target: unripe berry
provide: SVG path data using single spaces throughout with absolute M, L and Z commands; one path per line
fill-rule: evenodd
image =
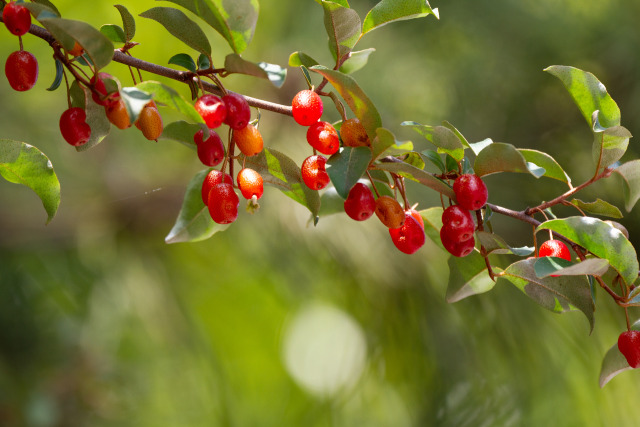
M 68 51 L 69 54 L 75 57 L 80 56 L 84 54 L 84 50 L 80 44 L 76 41 L 75 41 L 72 49 Z
M 319 121 L 313 124 L 308 128 L 306 137 L 308 142 L 313 148 L 322 153 L 327 155 L 331 155 L 337 152 L 340 146 L 339 138 L 336 130 L 329 122 Z
M 120 98 L 114 101 L 109 103 L 105 108 L 106 116 L 109 121 L 113 124 L 120 129 L 126 129 L 131 126 L 131 122 L 124 100 Z
M 21 36 L 25 34 L 29 31 L 31 24 L 31 16 L 29 10 L 22 5 L 15 2 L 6 3 L 2 14 L 3 20 L 8 30 L 13 34 L 17 36 Z
M 403 209 L 399 203 L 393 198 L 389 196 L 380 196 L 376 201 L 375 213 L 382 223 L 388 228 L 399 228 L 404 224 L 405 218 L 405 214 Z
M 351 147 L 368 146 L 372 145 L 364 127 L 357 118 L 353 118 L 344 121 L 340 128 L 340 133 L 344 146 Z
M 302 163 L 301 170 L 302 179 L 306 186 L 313 190 L 319 190 L 324 188 L 330 182 L 330 178 L 326 171 L 326 157 L 319 155 L 313 155 L 306 158 Z
M 211 216 L 214 221 L 219 224 L 229 224 L 233 222 L 237 219 L 238 213 L 239 199 L 231 184 L 221 183 L 213 186 L 213 187 L 209 193 L 208 204 L 208 208 Z
M 309 90 L 304 90 L 297 93 L 292 100 L 292 113 L 295 121 L 299 124 L 305 126 L 310 126 L 319 120 L 322 115 L 323 109 L 323 104 L 319 95 L 313 91 Z
M 475 227 L 472 217 L 469 211 L 457 205 L 453 205 L 444 210 L 442 217 L 443 226 L 441 233 L 446 235 L 446 239 L 455 242 L 461 242 L 472 238 L 474 233 Z
M 261 175 L 253 169 L 245 168 L 242 168 L 238 174 L 237 179 L 238 186 L 242 194 L 245 199 L 250 199 L 256 195 L 256 199 L 260 199 L 263 193 L 263 179 Z
M 411 211 L 405 211 L 405 216 L 403 225 L 398 228 L 390 228 L 389 233 L 394 244 L 401 252 L 408 254 L 413 254 L 424 245 L 426 238 L 424 228 L 412 213 Z
M 447 234 L 447 228 L 443 226 L 443 227 L 440 231 L 440 235 L 441 241 L 444 247 L 448 252 L 457 257 L 464 257 L 470 254 L 474 250 L 475 244 L 475 240 L 472 236 L 470 239 L 462 241 L 455 241 L 450 238 Z
M 263 140 L 258 128 L 249 123 L 247 126 L 241 129 L 233 131 L 233 139 L 236 145 L 243 154 L 248 157 L 253 156 L 259 153 L 263 150 Z
M 486 204 L 488 197 L 488 191 L 484 183 L 481 178 L 474 174 L 465 174 L 460 176 L 454 181 L 453 190 L 456 196 L 457 203 L 463 208 L 472 211 L 480 209 Z
M 215 166 L 222 162 L 225 155 L 225 151 L 223 143 L 218 134 L 213 130 L 209 128 L 209 138 L 203 141 L 204 132 L 201 128 L 194 136 L 194 141 L 196 144 L 198 157 L 203 164 L 207 166 Z
M 227 112 L 224 122 L 226 124 L 234 130 L 238 130 L 246 127 L 250 120 L 251 114 L 250 107 L 245 98 L 240 94 L 229 92 L 227 95 L 223 96 L 222 100 L 226 106 Z
M 203 181 L 202 190 L 201 189 L 203 203 L 206 205 L 208 204 L 209 196 L 210 191 L 215 185 L 223 182 L 232 185 L 233 181 L 231 175 L 222 172 L 214 169 L 209 172 L 205 177 Z
M 144 137 L 149 140 L 157 140 L 161 135 L 163 131 L 163 124 L 162 119 L 155 104 L 153 101 L 144 107 L 140 113 L 135 123 L 136 127 L 141 130 Z
M 72 107 L 62 113 L 59 123 L 61 133 L 66 142 L 73 146 L 79 146 L 85 144 L 90 138 L 91 132 L 91 128 L 86 122 L 86 115 L 85 110 L 77 107 Z
M 640 367 L 640 331 L 634 330 L 622 332 L 618 339 L 618 349 L 625 357 L 630 367 L 635 368 Z
M 8 57 L 5 64 L 5 73 L 9 83 L 12 88 L 17 91 L 25 91 L 31 89 L 36 83 L 38 75 L 38 64 L 35 56 L 29 52 L 21 50 L 11 53 Z
M 348 194 L 348 196 L 344 203 L 344 207 L 345 211 L 349 217 L 357 221 L 362 221 L 367 219 L 373 215 L 376 205 L 375 200 L 371 191 L 368 186 L 362 183 L 356 183 L 351 189 Z
M 210 129 L 214 129 L 220 126 L 224 121 L 227 115 L 227 109 L 225 103 L 218 97 L 212 94 L 206 94 L 197 99 L 194 107 Z
M 549 256 L 558 257 L 566 260 L 571 262 L 571 255 L 569 249 L 562 241 L 553 239 L 543 242 L 539 248 L 538 257 L 545 257 Z

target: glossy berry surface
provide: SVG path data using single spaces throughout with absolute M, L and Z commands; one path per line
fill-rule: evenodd
M 154 102 L 153 106 L 149 104 L 143 108 L 138 117 L 138 119 L 135 124 L 138 129 L 140 129 L 144 137 L 148 140 L 157 140 L 163 132 L 163 122 L 157 108 Z
M 38 64 L 34 55 L 26 51 L 15 51 L 8 56 L 5 65 L 5 73 L 9 83 L 12 88 L 17 91 L 25 91 L 31 89 L 36 83 L 38 75 Z
M 372 216 L 375 211 L 376 204 L 372 193 L 368 186 L 362 183 L 356 183 L 351 189 L 348 194 L 348 196 L 344 203 L 344 209 L 348 216 L 357 221 L 362 221 L 367 219 Z
M 250 123 L 247 126 L 239 130 L 235 130 L 233 133 L 233 139 L 236 145 L 241 152 L 248 157 L 256 155 L 262 151 L 264 146 L 263 139 L 258 129 Z
M 338 134 L 334 127 L 330 123 L 322 121 L 317 121 L 308 128 L 306 137 L 309 144 L 316 150 L 326 155 L 331 155 L 335 153 L 339 150 L 340 144 Z
M 403 209 L 399 203 L 393 198 L 389 196 L 382 196 L 376 199 L 376 203 L 375 214 L 384 225 L 388 228 L 399 228 L 404 224 L 405 218 L 405 214 Z
M 201 128 L 194 136 L 194 142 L 196 143 L 197 153 L 198 157 L 203 164 L 207 166 L 215 166 L 223 161 L 225 154 L 224 146 L 222 140 L 216 132 L 210 129 L 209 132 L 209 137 L 203 141 L 204 132 Z
M 120 129 L 128 129 L 131 125 L 131 121 L 124 101 L 120 98 L 110 103 L 105 107 L 106 116 L 109 121 L 114 125 Z
M 398 228 L 390 228 L 389 231 L 392 241 L 396 247 L 402 252 L 406 254 L 413 254 L 424 245 L 426 238 L 424 228 L 410 211 L 405 211 L 405 216 L 403 225 Z
M 571 256 L 570 252 L 568 248 L 562 241 L 556 240 L 548 240 L 541 244 L 538 253 L 540 257 L 545 257 L 550 256 L 562 258 L 568 261 L 571 261 Z
M 201 190 L 203 203 L 206 205 L 208 204 L 209 194 L 214 185 L 224 182 L 225 183 L 232 185 L 233 181 L 231 175 L 222 172 L 214 169 L 209 172 L 205 177 L 203 181 L 202 189 Z
M 363 125 L 361 124 L 360 120 L 356 118 L 352 118 L 343 122 L 340 128 L 340 133 L 344 146 L 350 147 L 371 146 L 370 140 Z
M 261 175 L 253 169 L 247 168 L 243 168 L 238 174 L 237 179 L 237 183 L 242 195 L 246 199 L 250 199 L 255 195 L 257 200 L 262 197 L 264 189 L 263 186 L 263 179 Z
M 456 196 L 457 202 L 462 208 L 472 211 L 480 209 L 486 204 L 488 197 L 488 191 L 484 183 L 481 178 L 474 174 L 465 174 L 460 176 L 454 181 L 453 190 Z
M 212 94 L 206 94 L 197 99 L 194 107 L 210 129 L 214 129 L 220 126 L 225 120 L 227 113 L 227 109 L 222 99 Z
M 246 127 L 250 120 L 251 114 L 250 107 L 245 98 L 239 94 L 230 92 L 222 98 L 227 110 L 226 118 L 223 122 L 233 129 L 238 130 Z
M 208 204 L 209 213 L 214 221 L 219 224 L 229 224 L 233 222 L 237 219 L 238 213 L 239 199 L 231 184 L 225 183 L 221 183 L 214 185 L 209 193 Z
M 84 109 L 76 107 L 73 107 L 63 112 L 60 118 L 59 125 L 61 133 L 66 142 L 73 146 L 79 146 L 85 144 L 90 139 L 91 133 L 91 128 L 86 122 L 86 114 Z
M 323 104 L 319 95 L 310 90 L 304 90 L 297 93 L 292 100 L 292 113 L 295 121 L 299 124 L 305 126 L 310 126 L 319 120 L 322 115 L 323 109 Z
M 6 3 L 2 13 L 3 21 L 10 32 L 17 36 L 21 36 L 25 34 L 29 31 L 31 24 L 31 14 L 27 8 L 15 2 Z
M 453 205 L 444 210 L 442 217 L 443 227 L 443 233 L 446 234 L 446 238 L 454 242 L 459 242 L 467 240 L 473 237 L 475 228 L 475 224 L 469 211 L 457 205 Z
M 306 158 L 302 163 L 301 170 L 302 179 L 306 186 L 313 190 L 319 190 L 324 188 L 330 182 L 330 178 L 326 171 L 326 157 L 319 155 L 313 155 Z
M 453 240 L 447 235 L 447 231 L 445 227 L 441 227 L 440 234 L 441 241 L 444 247 L 448 252 L 457 257 L 464 257 L 470 254 L 474 249 L 475 243 L 475 239 L 472 237 L 467 240 L 457 242 Z
M 635 368 L 633 369 L 640 367 L 640 331 L 632 330 L 621 333 L 618 339 L 618 349 L 625 357 L 630 367 Z

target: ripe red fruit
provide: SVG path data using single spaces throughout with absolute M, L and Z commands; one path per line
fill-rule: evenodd
M 618 339 L 618 349 L 625 357 L 630 367 L 637 368 L 640 366 L 640 331 L 634 330 L 622 332 Z
M 549 240 L 540 245 L 538 256 L 541 257 L 545 257 L 550 256 L 562 258 L 568 261 L 571 261 L 571 256 L 570 252 L 568 248 L 562 241 L 556 240 Z
M 209 128 L 214 129 L 220 126 L 224 121 L 227 115 L 227 109 L 225 103 L 218 97 L 212 94 L 206 94 L 196 100 L 195 107 L 196 111 L 199 113 Z
M 475 239 L 472 237 L 467 240 L 457 242 L 451 239 L 447 234 L 447 230 L 444 226 L 440 231 L 441 242 L 447 251 L 453 255 L 457 257 L 464 257 L 470 254 L 474 250 L 475 244 Z
M 25 91 L 31 89 L 36 83 L 38 75 L 38 64 L 36 58 L 29 52 L 21 50 L 11 53 L 8 57 L 5 64 L 5 73 L 9 83 L 12 88 L 17 91 Z
M 197 153 L 200 160 L 205 166 L 216 166 L 224 159 L 225 153 L 223 142 L 217 133 L 210 129 L 209 132 L 209 138 L 203 141 L 203 136 L 204 134 L 201 128 L 194 136 L 194 141 L 197 147 Z
M 455 193 L 458 204 L 463 208 L 471 211 L 480 209 L 486 204 L 488 197 L 488 192 L 486 187 L 481 178 L 474 174 L 465 174 L 460 176 L 454 181 L 453 190 Z
M 261 175 L 253 169 L 247 168 L 242 168 L 238 174 L 237 181 L 238 186 L 242 194 L 245 199 L 251 199 L 254 195 L 258 199 L 260 199 L 263 193 L 263 179 Z
M 238 215 L 239 198 L 235 192 L 232 185 L 227 183 L 221 183 L 214 185 L 209 193 L 208 204 L 209 213 L 214 221 L 219 224 L 229 224 L 235 221 Z
M 413 254 L 424 245 L 426 238 L 423 226 L 416 218 L 413 212 L 418 213 L 415 211 L 405 211 L 405 216 L 403 225 L 398 228 L 390 228 L 389 231 L 391 238 L 395 246 L 402 252 L 408 254 Z
M 205 177 L 203 181 L 202 189 L 201 191 L 202 195 L 202 199 L 205 205 L 208 205 L 209 193 L 214 185 L 218 184 L 223 182 L 229 184 L 233 185 L 233 180 L 231 175 L 222 172 L 214 169 L 209 172 Z
M 251 114 L 250 107 L 245 98 L 239 94 L 230 92 L 222 98 L 227 110 L 226 117 L 223 122 L 233 129 L 238 130 L 246 127 L 250 120 Z
M 311 190 L 319 190 L 325 187 L 331 181 L 326 171 L 326 157 L 319 155 L 313 155 L 306 158 L 303 162 L 301 168 L 301 173 L 303 181 Z
M 79 146 L 85 144 L 90 138 L 91 132 L 91 128 L 86 122 L 86 113 L 84 109 L 76 107 L 73 107 L 63 112 L 59 121 L 59 125 L 61 133 L 66 142 L 73 146 Z
M 329 122 L 319 121 L 313 124 L 308 128 L 306 137 L 308 142 L 313 148 L 322 153 L 327 155 L 331 155 L 335 153 L 339 150 L 340 144 L 338 134 L 334 127 Z
M 310 126 L 319 120 L 322 115 L 323 109 L 323 104 L 319 95 L 311 90 L 304 90 L 297 93 L 292 100 L 292 113 L 295 121 L 299 124 L 305 126 Z
M 460 242 L 465 241 L 473 237 L 475 226 L 471 215 L 469 211 L 457 205 L 453 205 L 444 210 L 442 217 L 443 227 L 442 233 L 445 234 L 447 239 L 456 242 Z
M 29 31 L 31 24 L 31 16 L 29 10 L 22 5 L 15 2 L 6 3 L 2 14 L 3 20 L 8 30 L 13 34 L 17 36 L 21 36 L 25 34 Z
M 356 183 L 351 189 L 348 194 L 348 196 L 344 203 L 344 209 L 348 216 L 357 221 L 362 221 L 367 219 L 372 216 L 375 211 L 376 203 L 371 190 L 364 183 Z

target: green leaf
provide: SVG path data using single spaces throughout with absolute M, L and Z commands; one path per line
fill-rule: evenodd
M 537 277 L 541 278 L 552 275 L 559 276 L 572 276 L 587 275 L 602 276 L 609 270 L 609 264 L 607 260 L 598 258 L 591 258 L 575 264 L 562 258 L 548 256 L 538 258 L 534 265 L 534 269 Z
M 599 386 L 602 388 L 617 375 L 624 371 L 633 369 L 629 365 L 623 354 L 619 351 L 617 343 L 608 350 L 603 359 L 599 379 Z
M 344 203 L 345 199 L 340 196 L 335 188 L 336 187 L 329 187 L 324 191 L 320 197 L 320 205 L 319 216 L 323 217 L 334 214 L 344 212 Z
M 592 214 L 606 216 L 614 218 L 623 218 L 623 216 L 619 209 L 615 206 L 609 203 L 598 198 L 596 201 L 588 203 L 578 199 L 574 199 L 569 202 L 578 207 L 583 211 Z
M 72 98 L 76 96 L 82 99 L 82 104 L 86 114 L 86 122 L 91 128 L 91 134 L 88 142 L 80 146 L 75 147 L 78 152 L 85 151 L 99 144 L 110 133 L 111 125 L 106 116 L 104 106 L 97 104 L 93 101 L 91 92 L 87 87 L 82 87 L 74 80 L 71 87 Z
M 444 181 L 425 171 L 403 162 L 384 162 L 374 165 L 378 169 L 397 174 L 409 179 L 416 181 L 452 199 L 455 199 L 455 195 L 451 187 Z
M 194 141 L 194 136 L 200 129 L 200 125 L 188 123 L 184 121 L 177 121 L 167 124 L 164 128 L 162 133 L 159 139 L 166 139 L 176 141 L 194 150 L 196 149 L 196 145 Z
M 204 121 L 192 105 L 188 102 L 176 91 L 172 88 L 156 81 L 145 81 L 135 86 L 140 90 L 149 93 L 153 95 L 153 99 L 181 113 L 196 123 L 204 123 Z
M 320 207 L 320 198 L 317 191 L 311 190 L 303 182 L 299 166 L 291 159 L 284 154 L 269 148 L 265 148 L 260 154 L 249 157 L 240 157 L 246 167 L 250 167 L 262 175 L 265 184 L 271 185 L 277 188 L 287 196 L 309 209 L 313 216 L 317 218 Z
M 449 270 L 450 272 L 446 295 L 446 301 L 449 303 L 454 303 L 470 296 L 490 291 L 495 286 L 495 282 L 491 278 L 488 273 L 486 264 L 484 259 L 476 250 L 467 256 L 463 258 L 452 256 L 448 259 Z M 497 274 L 500 270 L 495 268 Z
M 369 48 L 361 51 L 351 52 L 348 59 L 340 66 L 339 71 L 346 74 L 350 74 L 355 72 L 359 70 L 365 66 L 368 62 L 369 56 L 376 50 L 373 48 Z
M 430 238 L 435 244 L 444 250 L 444 246 L 442 244 L 440 236 L 440 230 L 443 224 L 442 221 L 442 217 L 443 211 L 442 207 L 434 207 L 418 211 L 423 219 L 424 223 L 424 228 L 426 236 Z
M 372 152 L 372 157 L 374 160 L 378 158 L 383 154 L 390 148 L 396 145 L 396 141 L 395 137 L 392 132 L 387 129 L 381 127 L 376 130 L 376 135 L 372 142 L 371 150 Z
M 169 59 L 168 64 L 177 65 L 186 69 L 194 73 L 198 71 L 195 62 L 191 56 L 185 53 L 180 53 L 173 56 Z
M 490 174 L 502 172 L 508 172 L 529 173 L 537 178 L 544 175 L 546 171 L 534 164 L 526 161 L 525 157 L 513 145 L 504 143 L 493 143 L 482 150 L 477 156 L 474 163 L 474 169 L 476 174 L 481 177 Z
M 607 92 L 605 86 L 592 74 L 573 67 L 556 65 L 548 67 L 544 71 L 548 72 L 560 79 L 574 100 L 588 124 L 591 128 L 593 124 L 592 114 L 598 109 L 600 112 L 601 122 L 605 128 L 617 126 L 620 124 L 620 111 L 617 105 Z
M 537 165 L 545 170 L 545 172 L 543 176 L 561 181 L 570 184 L 571 180 L 570 178 L 556 161 L 548 154 L 540 151 L 529 149 L 517 149 L 526 161 Z
M 142 91 L 134 87 L 125 87 L 120 90 L 120 94 L 125 104 L 131 123 L 134 123 L 137 119 L 144 106 L 151 101 L 152 97 L 148 92 Z
M 235 53 L 242 53 L 247 47 L 253 36 L 259 13 L 259 0 L 168 0 L 183 7 L 198 16 L 223 36 Z
M 365 173 L 372 158 L 371 150 L 367 147 L 342 147 L 339 152 L 331 156 L 327 161 L 326 166 L 326 170 L 332 182 L 338 193 L 343 199 L 347 198 L 349 191 Z
M 230 224 L 218 224 L 213 221 L 210 215 L 207 207 L 202 200 L 202 184 L 205 177 L 211 169 L 207 169 L 199 172 L 192 178 L 187 187 L 182 206 L 175 224 L 169 233 L 165 238 L 165 243 L 193 242 L 207 239 L 217 232 L 222 231 L 228 228 Z
M 265 62 L 255 63 L 244 60 L 240 55 L 234 53 L 226 56 L 225 61 L 225 70 L 229 73 L 238 73 L 257 77 L 267 79 L 275 86 L 279 88 L 283 85 L 286 77 L 287 70 L 275 64 L 270 64 Z
M 125 6 L 118 4 L 113 6 L 118 9 L 122 19 L 125 36 L 125 40 L 128 42 L 132 40 L 135 34 L 136 26 L 134 18 Z
M 60 203 L 60 184 L 50 161 L 46 155 L 32 145 L 18 141 L 6 139 L 0 139 L 0 175 L 9 182 L 26 186 L 33 190 L 41 200 L 48 216 L 47 224 L 53 219 Z
M 341 59 L 350 52 L 357 42 L 361 34 L 361 22 L 357 12 L 349 8 L 334 2 L 323 0 L 321 3 L 324 9 L 324 22 L 326 31 L 329 37 L 329 46 L 334 58 Z
M 469 146 L 472 150 L 476 156 L 483 150 L 487 147 L 494 143 L 492 139 L 491 138 L 487 138 L 483 140 L 475 143 L 470 143 Z
M 577 309 L 584 313 L 590 323 L 590 330 L 593 330 L 594 322 L 594 313 L 595 307 L 592 299 L 590 286 L 586 276 L 566 276 L 539 278 L 535 275 L 534 265 L 538 259 L 530 258 L 510 265 L 500 277 L 508 280 L 541 306 L 551 311 L 559 313 Z
M 424 125 L 411 121 L 406 121 L 401 123 L 402 126 L 410 126 L 418 133 L 423 136 L 434 145 L 437 147 L 437 152 L 448 154 L 457 161 L 461 161 L 464 156 L 464 146 L 456 134 L 448 128 L 443 126 L 435 126 Z
M 61 15 L 59 11 L 55 5 L 48 0 L 32 0 L 33 3 L 37 3 L 43 5 L 47 7 L 58 17 L 62 16 Z
M 373 30 L 394 21 L 413 19 L 433 15 L 439 20 L 438 8 L 432 9 L 427 0 L 382 0 L 368 12 L 364 20 L 363 27 L 363 34 Z
M 105 24 L 100 28 L 100 32 L 108 38 L 111 42 L 118 43 L 126 43 L 126 37 L 124 31 L 120 26 L 112 24 Z
M 614 170 L 617 173 L 622 177 L 624 184 L 623 189 L 623 193 L 625 201 L 625 208 L 627 212 L 630 212 L 640 197 L 640 159 L 636 159 L 625 163 Z
M 470 144 L 467 140 L 457 128 L 447 121 L 443 121 L 442 125 L 447 128 L 451 130 L 460 140 L 464 147 L 470 148 Z
M 55 91 L 60 85 L 63 78 L 64 72 L 64 68 L 62 63 L 56 58 L 55 60 L 56 70 L 56 75 L 53 82 L 49 88 L 47 88 L 47 91 Z
M 546 229 L 554 231 L 586 249 L 597 257 L 608 260 L 612 267 L 617 270 L 628 285 L 632 284 L 638 277 L 639 266 L 636 252 L 633 246 L 620 230 L 597 218 L 578 216 L 547 221 L 538 226 L 536 231 Z
M 377 110 L 374 105 L 352 77 L 338 71 L 332 70 L 322 66 L 314 66 L 309 69 L 318 73 L 330 82 L 349 106 L 350 108 L 363 125 L 371 141 L 375 138 L 377 129 L 382 126 L 381 118 Z
M 531 247 L 513 248 L 509 245 L 506 242 L 501 236 L 484 231 L 476 231 L 476 237 L 480 244 L 486 249 L 487 253 L 496 254 L 513 254 L 519 256 L 529 256 L 534 252 L 535 248 Z
M 594 136 L 594 142 L 592 146 L 592 155 L 594 162 L 599 163 L 601 168 L 607 167 L 620 160 L 626 151 L 629 143 L 629 140 L 632 136 L 630 132 L 625 128 L 621 126 L 615 126 L 606 129 L 602 132 L 596 132 Z
M 154 7 L 140 14 L 141 17 L 152 19 L 163 25 L 168 32 L 184 43 L 197 51 L 209 56 L 211 55 L 211 46 L 205 34 L 197 24 L 186 16 L 183 12 L 175 8 L 163 7 Z
M 441 172 L 445 173 L 445 166 L 440 156 L 436 151 L 432 150 L 426 150 L 421 153 L 424 157 L 425 157 L 438 168 Z
M 309 68 L 315 65 L 320 65 L 317 61 L 306 54 L 302 52 L 297 51 L 290 54 L 289 61 L 288 65 L 292 67 L 298 67 L 302 65 Z
M 207 56 L 203 54 L 199 54 L 197 62 L 198 70 L 206 70 L 210 68 L 211 68 L 211 62 Z

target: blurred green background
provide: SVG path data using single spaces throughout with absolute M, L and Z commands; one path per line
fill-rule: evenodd
M 242 213 L 230 229 L 200 243 L 167 245 L 163 242 L 177 215 L 187 183 L 202 168 L 194 152 L 172 141 L 147 142 L 136 129 L 113 131 L 99 147 L 78 154 L 59 134 L 58 118 L 67 105 L 63 91 L 45 92 L 55 75 L 50 49 L 43 41 L 27 35 L 24 46 L 40 60 L 40 78 L 34 90 L 14 93 L 4 78 L 0 84 L 2 137 L 28 142 L 50 156 L 63 188 L 59 213 L 49 225 L 39 199 L 26 188 L 0 181 L 0 426 L 539 426 L 634 426 L 640 416 L 638 372 L 625 372 L 601 390 L 597 383 L 602 357 L 624 327 L 624 314 L 600 294 L 593 334 L 581 314 L 552 315 L 503 281 L 492 292 L 450 305 L 444 301 L 448 272 L 445 253 L 430 241 L 412 257 L 396 251 L 377 220 L 356 223 L 343 214 L 322 218 L 316 228 L 309 224 L 308 212 L 273 188 L 266 189 L 258 215 Z M 400 139 L 418 141 L 417 135 L 399 126 L 404 119 L 434 125 L 448 119 L 472 142 L 486 138 L 550 152 L 578 184 L 592 175 L 591 132 L 559 81 L 541 70 L 552 64 L 572 65 L 595 73 L 622 109 L 622 124 L 637 136 L 640 130 L 640 32 L 637 25 L 640 3 L 635 0 L 461 0 L 450 2 L 432 0 L 442 16 L 390 24 L 367 35 L 357 47 L 376 47 L 367 67 L 353 75 L 379 108 L 385 125 Z M 286 65 L 291 52 L 301 50 L 330 66 L 321 7 L 312 0 L 263 1 L 255 37 L 244 58 Z M 512 175 L 495 175 L 487 178 L 491 201 L 519 210 L 554 196 L 563 189 L 559 183 Z M 288 118 L 263 111 L 261 128 L 266 143 L 301 161 L 309 152 L 303 129 Z M 138 17 L 135 56 L 164 65 L 175 53 L 191 51 L 167 35 L 158 23 Z M 265 82 L 242 76 L 230 76 L 225 83 L 232 90 L 286 104 L 305 84 L 298 70 L 291 69 L 284 87 L 278 91 Z M 54 0 L 66 18 L 86 20 L 96 26 L 120 22 L 118 11 L 105 1 L 81 2 Z M 614 177 L 579 195 L 584 200 L 603 198 L 622 207 L 621 182 Z M 531 244 L 530 227 L 508 219 L 497 219 L 497 229 L 511 244 Z M 218 65 L 230 50 L 213 30 L 208 31 Z M 0 58 L 19 48 L 17 39 L 2 29 Z M 640 243 L 637 208 L 623 221 L 636 244 Z M 422 209 L 439 203 L 435 194 L 413 188 Z M 158 3 L 146 0 L 124 3 L 135 16 Z M 106 69 L 129 85 L 127 68 L 114 63 Z M 362 18 L 374 0 L 351 0 Z M 625 160 L 640 156 L 633 139 Z M 324 118 L 334 120 L 338 114 L 328 110 Z M 166 124 L 173 115 L 161 108 Z M 188 88 L 172 83 L 187 97 Z

